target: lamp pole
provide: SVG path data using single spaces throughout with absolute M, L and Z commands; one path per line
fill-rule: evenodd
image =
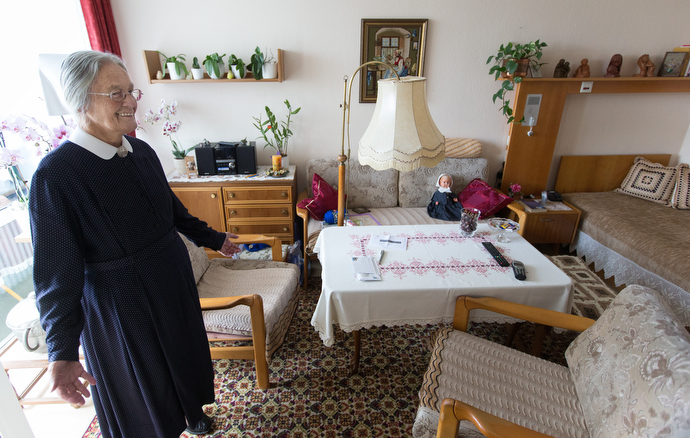
M 344 220 L 344 212 L 346 207 L 345 200 L 345 170 L 346 162 L 350 154 L 349 131 L 348 132 L 348 145 L 347 156 L 345 153 L 345 140 L 346 126 L 349 127 L 350 119 L 351 97 L 352 86 L 355 76 L 359 72 L 365 67 L 371 65 L 381 65 L 391 70 L 399 81 L 400 77 L 392 65 L 379 61 L 370 61 L 360 65 L 348 80 L 348 76 L 344 76 L 344 94 L 342 106 L 343 110 L 343 115 L 341 145 L 341 154 L 337 157 L 338 165 L 338 215 L 337 226 L 343 226 Z

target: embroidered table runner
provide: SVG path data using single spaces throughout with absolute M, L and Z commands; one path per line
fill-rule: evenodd
M 322 291 L 311 322 L 326 345 L 333 344 L 333 323 L 346 332 L 377 326 L 394 326 L 408 324 L 433 324 L 452 321 L 456 298 L 462 294 L 476 297 L 491 296 L 518 303 L 569 313 L 572 306 L 572 280 L 518 234 L 511 234 L 509 243 L 497 243 L 497 234 L 491 231 L 486 223 L 481 222 L 474 238 L 462 237 L 458 224 L 367 227 L 330 227 L 321 232 L 315 248 L 322 266 Z M 350 258 L 357 256 L 374 256 L 381 249 L 368 246 L 372 236 L 382 234 L 407 238 L 407 251 L 386 251 L 380 266 L 382 280 L 373 282 L 358 281 Z M 521 260 L 527 269 L 527 281 L 516 281 L 511 267 L 500 267 L 482 245 L 482 241 L 488 241 L 495 245 L 508 261 Z M 474 310 L 471 314 L 472 320 L 495 322 L 513 320 L 494 313 Z

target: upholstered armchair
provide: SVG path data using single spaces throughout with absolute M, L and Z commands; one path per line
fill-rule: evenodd
M 277 238 L 260 235 L 243 235 L 233 241 L 238 244 L 253 243 L 264 243 L 271 246 L 273 261 L 220 258 L 209 259 L 204 249 L 198 247 L 182 235 L 189 253 L 199 293 L 204 320 L 210 344 L 211 358 L 216 359 L 249 359 L 255 361 L 258 388 L 269 389 L 269 364 L 273 354 L 282 344 L 299 301 L 299 282 L 300 270 L 296 265 L 282 262 L 281 240 Z M 251 341 L 251 346 L 244 342 L 235 346 L 236 341 Z
M 442 329 L 436 339 L 429 368 L 425 374 L 420 392 L 420 405 L 413 429 L 414 437 L 522 437 L 687 436 L 690 431 L 690 337 L 663 296 L 645 286 L 631 285 L 624 289 L 596 321 L 585 318 L 487 298 L 459 297 L 452 328 Z M 566 350 L 567 368 L 465 333 L 469 310 L 485 309 L 544 325 L 582 331 Z

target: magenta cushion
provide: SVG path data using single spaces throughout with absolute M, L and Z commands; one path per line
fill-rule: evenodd
M 337 210 L 338 206 L 338 195 L 337 190 L 333 189 L 322 177 L 316 173 L 313 174 L 312 187 L 313 197 L 304 199 L 297 204 L 297 207 L 306 209 L 314 219 L 320 221 L 324 220 L 324 214 L 330 210 Z
M 512 202 L 513 198 L 507 196 L 489 186 L 487 183 L 478 178 L 470 182 L 463 191 L 459 193 L 458 198 L 464 208 L 475 208 L 481 211 L 480 219 L 491 216 Z

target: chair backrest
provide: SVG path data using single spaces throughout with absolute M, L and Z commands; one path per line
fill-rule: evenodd
M 197 284 L 210 265 L 210 261 L 205 251 L 202 247 L 198 247 L 185 236 L 181 234 L 180 235 L 187 248 L 192 265 L 196 284 Z

